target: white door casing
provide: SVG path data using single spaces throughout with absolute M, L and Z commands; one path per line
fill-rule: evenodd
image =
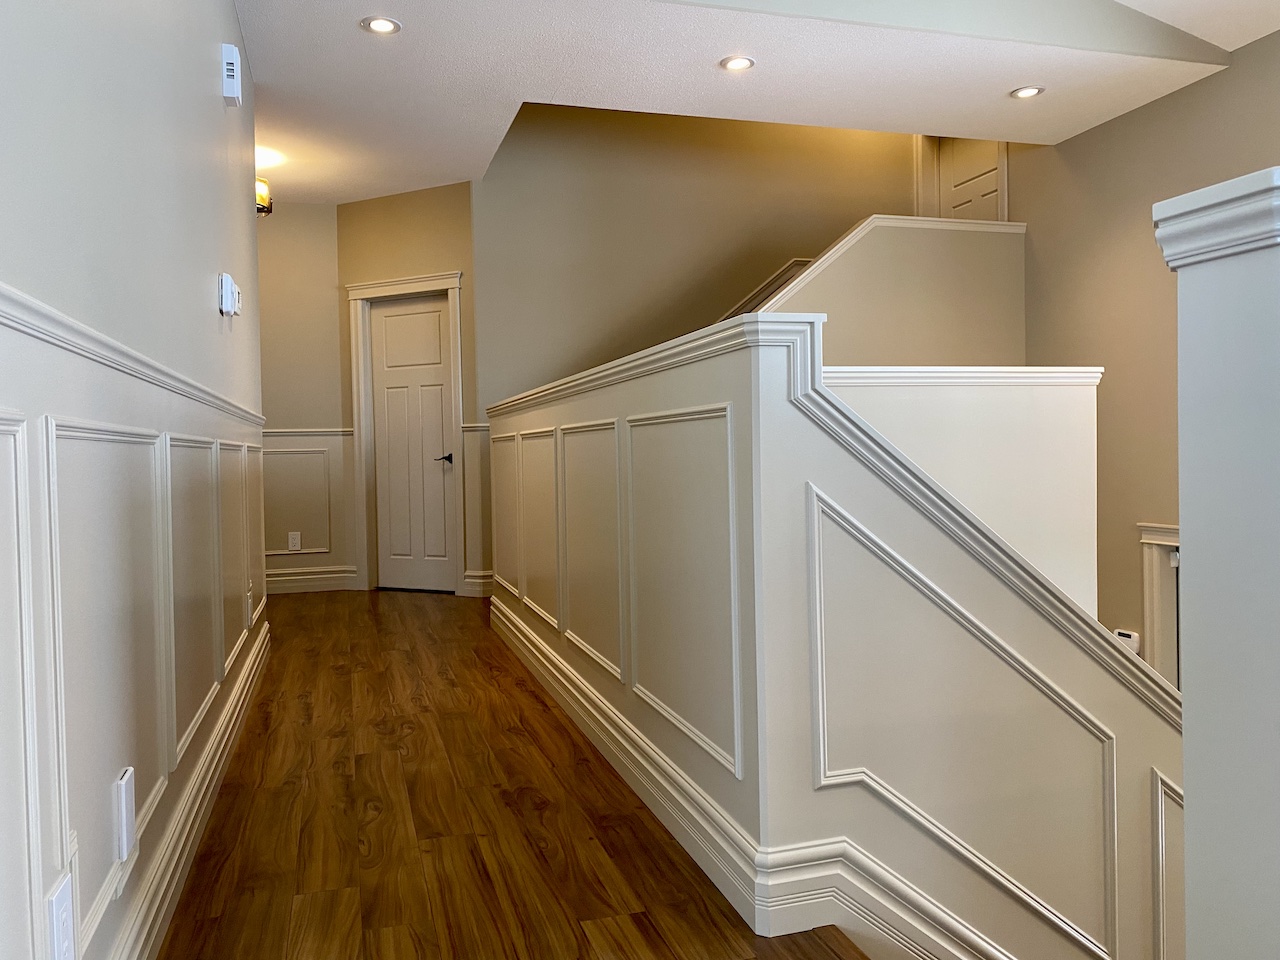
M 392 587 L 456 591 L 463 581 L 462 397 L 460 293 L 460 272 L 350 285 L 355 471 L 364 506 L 356 508 L 357 581 L 361 588 Z M 401 432 L 398 460 L 381 436 L 388 429 Z M 384 479 L 389 497 L 400 499 L 382 510 Z M 453 464 L 433 458 L 453 454 Z M 388 409 L 399 420 L 386 421 Z M 390 408 L 384 390 L 392 390 Z
M 378 586 L 383 587 L 447 591 L 456 589 L 454 554 L 457 548 L 452 483 L 455 453 L 450 427 L 454 420 L 449 358 L 451 352 L 447 297 L 438 295 L 375 302 L 371 309 L 371 320 L 378 533 Z

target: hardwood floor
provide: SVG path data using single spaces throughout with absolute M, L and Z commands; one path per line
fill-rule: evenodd
M 268 603 L 274 646 L 160 955 L 163 960 L 560 960 L 866 960 L 834 927 L 776 939 L 757 938 L 689 857 L 489 627 L 486 603 L 446 595 L 382 592 L 273 596 Z

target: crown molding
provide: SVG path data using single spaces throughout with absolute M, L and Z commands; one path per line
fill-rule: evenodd
M 1280 167 L 1273 167 L 1155 204 L 1153 210 L 1157 240 L 1170 267 L 1176 270 L 1196 264 L 1280 245 Z

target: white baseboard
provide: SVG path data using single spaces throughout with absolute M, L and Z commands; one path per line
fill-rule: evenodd
M 219 788 L 270 647 L 270 624 L 264 622 L 206 745 L 178 802 L 145 875 L 132 896 L 119 935 L 108 956 L 110 960 L 150 960 L 159 950 Z
M 952 913 L 842 837 L 765 850 L 612 704 L 603 698 L 499 598 L 491 600 L 492 625 L 562 705 L 758 934 L 772 937 L 834 923 L 851 934 L 872 960 L 1014 960 Z
M 466 570 L 464 576 L 463 582 L 457 591 L 457 595 L 469 597 L 488 597 L 492 595 L 493 589 L 493 576 L 492 571 L 480 571 Z
M 266 591 L 268 595 L 311 592 L 354 590 L 364 589 L 359 579 L 357 568 L 352 566 L 332 566 L 305 568 L 269 570 L 266 573 Z

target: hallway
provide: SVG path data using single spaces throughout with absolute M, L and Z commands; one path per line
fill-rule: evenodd
M 162 960 L 401 960 L 412 958 L 654 960 L 856 960 L 863 957 L 834 927 L 772 940 L 755 936 L 688 856 L 489 627 L 486 602 L 436 594 L 347 592 L 274 596 L 267 601 L 273 648 L 160 955 Z

